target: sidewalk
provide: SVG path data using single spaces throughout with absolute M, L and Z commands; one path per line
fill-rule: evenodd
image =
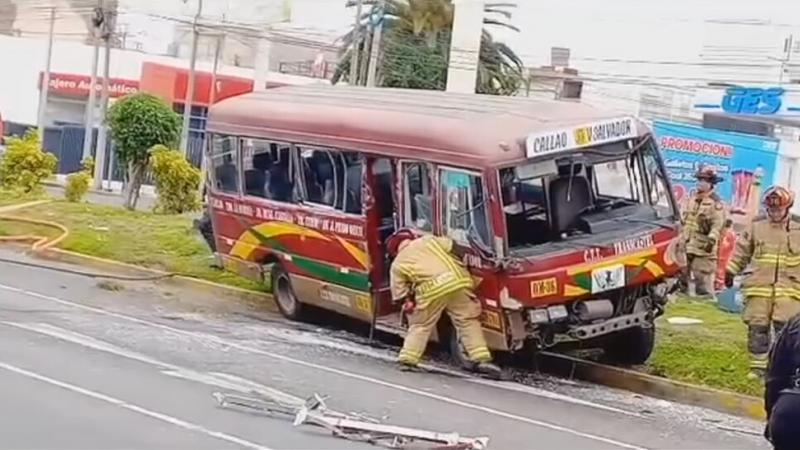
M 91 190 L 86 194 L 85 201 L 95 204 L 120 207 L 124 207 L 124 198 L 122 195 L 122 183 L 116 182 L 111 182 L 111 190 L 103 190 L 101 191 Z M 140 193 L 140 197 L 136 209 L 140 211 L 149 211 L 153 209 L 156 201 L 156 196 L 154 186 L 142 186 Z M 56 177 L 43 183 L 46 192 L 51 195 L 58 198 L 63 198 L 66 184 L 66 175 L 56 175 Z

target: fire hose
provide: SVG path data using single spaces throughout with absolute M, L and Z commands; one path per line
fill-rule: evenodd
M 68 238 L 70 234 L 70 230 L 62 224 L 51 221 L 4 214 L 9 211 L 17 211 L 28 207 L 47 203 L 47 201 L 40 201 L 0 208 L 0 222 L 15 222 L 45 227 L 57 230 L 59 234 L 54 238 L 33 234 L 5 236 L 0 236 L 0 243 L 31 243 L 30 252 L 41 255 L 54 248 Z M 22 266 L 49 270 L 87 277 L 123 281 L 154 281 L 173 277 L 180 274 L 175 273 L 141 276 L 132 276 L 98 273 L 66 268 L 9 258 L 0 257 L 0 262 Z

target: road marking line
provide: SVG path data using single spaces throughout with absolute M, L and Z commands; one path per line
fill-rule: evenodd
M 0 362 L 0 369 L 15 373 L 42 382 L 120 407 L 169 424 L 247 448 L 259 450 L 270 450 L 269 448 L 225 433 L 211 430 L 199 425 L 182 420 L 172 416 L 150 410 L 124 401 L 104 394 L 64 382 L 24 369 L 8 364 Z
M 303 399 L 282 391 L 277 390 L 247 379 L 233 375 L 222 373 L 204 373 L 162 361 L 137 352 L 125 349 L 104 341 L 45 323 L 26 323 L 3 321 L 4 325 L 36 333 L 95 350 L 109 353 L 118 356 L 154 366 L 162 370 L 162 373 L 170 377 L 179 378 L 196 382 L 217 388 L 225 389 L 245 394 L 256 392 L 291 403 L 304 403 Z
M 27 290 L 0 284 L 0 289 L 52 302 L 146 326 L 171 332 L 180 335 L 213 342 L 225 346 L 247 352 L 258 354 L 289 363 L 366 382 L 396 390 L 428 398 L 461 407 L 552 430 L 632 450 L 647 450 L 646 448 L 583 432 L 555 424 L 534 419 L 441 395 L 334 368 L 300 360 L 224 339 L 214 335 L 188 331 L 99 308 L 90 306 Z

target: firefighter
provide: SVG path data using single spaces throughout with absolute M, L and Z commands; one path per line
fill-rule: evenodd
M 767 417 L 766 438 L 772 443 L 775 450 L 791 450 L 800 449 L 800 433 L 796 429 L 800 421 L 800 315 L 795 315 L 785 326 L 783 330 L 779 335 L 770 353 L 766 377 L 764 401 Z
M 390 271 L 392 299 L 396 302 L 403 302 L 403 310 L 408 317 L 409 327 L 398 361 L 404 370 L 414 370 L 420 361 L 427 345 L 431 333 L 436 326 L 443 312 L 447 311 L 472 364 L 466 368 L 498 379 L 502 374 L 500 368 L 491 363 L 492 358 L 483 334 L 480 322 L 481 306 L 474 294 L 472 277 L 456 256 L 463 256 L 465 250 L 448 238 L 426 235 L 418 238 L 409 230 L 400 230 L 388 241 L 387 250 L 393 260 Z
M 718 242 L 725 218 L 724 205 L 714 190 L 716 184 L 723 180 L 712 167 L 703 167 L 694 175 L 697 180 L 697 189 L 695 194 L 689 198 L 684 206 L 682 214 L 683 223 L 682 242 L 685 247 L 686 257 L 686 265 L 683 276 L 683 286 L 688 289 L 689 280 L 693 278 L 695 286 L 695 295 L 702 297 L 714 297 L 713 279 L 716 268 Z
M 741 291 L 745 298 L 744 321 L 748 327 L 748 347 L 751 357 L 751 377 L 761 376 L 766 366 L 767 353 L 769 349 L 771 331 L 777 334 L 789 319 L 800 312 L 800 221 L 789 213 L 794 201 L 794 193 L 782 187 L 776 186 L 767 190 L 764 197 L 766 217 L 756 218 L 751 227 L 737 242 L 736 249 L 727 267 L 726 285 L 732 285 L 733 277 L 740 272 L 752 262 L 753 272 L 743 281 Z

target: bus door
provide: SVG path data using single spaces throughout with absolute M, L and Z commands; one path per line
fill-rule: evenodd
M 372 269 L 370 274 L 372 290 L 372 295 L 376 298 L 378 307 L 378 316 L 392 313 L 391 295 L 389 289 L 390 260 L 386 248 L 386 243 L 389 237 L 396 231 L 395 198 L 394 191 L 395 181 L 392 160 L 382 157 L 367 157 L 363 198 L 367 222 L 368 236 L 368 247 Z

